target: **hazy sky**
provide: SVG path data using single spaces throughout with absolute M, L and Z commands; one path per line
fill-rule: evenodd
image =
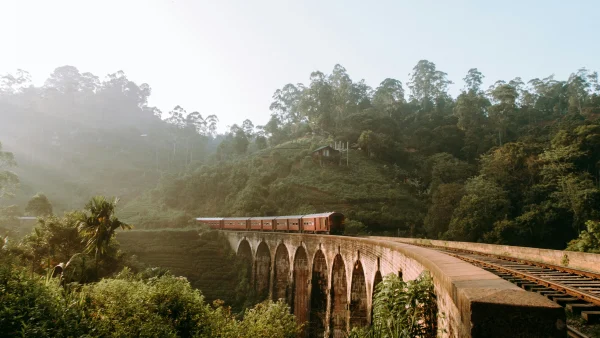
M 190 111 L 199 110 L 203 115 L 217 114 L 223 127 L 249 118 L 256 124 L 264 124 L 269 118 L 269 106 L 273 92 L 287 83 L 308 83 L 309 74 L 316 69 L 329 73 L 337 62 L 343 65 L 356 82 L 363 78 L 374 88 L 386 77 L 398 78 L 404 85 L 412 68 L 421 58 L 431 60 L 456 83 L 452 88 L 453 95 L 463 86 L 462 79 L 469 68 L 476 67 L 486 76 L 486 86 L 500 79 L 509 80 L 519 75 L 525 80 L 554 74 L 561 80 L 581 67 L 600 71 L 600 42 L 598 20 L 600 1 L 522 1 L 399 1 L 342 1 L 172 0 L 0 0 L 0 73 L 11 72 L 19 68 L 29 71 L 37 84 L 41 84 L 56 66 L 74 65 L 82 72 L 91 72 L 99 76 L 121 70 L 136 83 L 149 83 L 153 90 L 150 104 L 158 107 L 165 113 L 178 104 Z

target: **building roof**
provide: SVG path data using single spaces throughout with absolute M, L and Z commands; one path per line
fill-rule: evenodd
M 312 153 L 317 152 L 324 149 L 329 148 L 332 150 L 336 151 L 338 150 L 336 150 L 332 147 L 328 145 L 324 146 L 318 148 L 313 151 L 314 152 Z

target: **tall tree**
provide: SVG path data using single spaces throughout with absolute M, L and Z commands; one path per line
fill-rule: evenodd
M 12 167 L 16 166 L 16 161 L 14 160 L 14 156 L 11 152 L 3 151 L 2 148 L 2 143 L 0 143 L 0 199 L 7 196 L 11 196 L 14 192 L 14 188 L 19 181 L 17 175 L 13 172 L 9 170 Z
M 32 216 L 47 216 L 52 215 L 53 211 L 52 205 L 44 193 L 38 193 L 30 199 L 25 209 L 28 214 Z
M 115 230 L 119 228 L 124 229 L 131 229 L 131 226 L 121 221 L 114 215 L 118 200 L 117 198 L 111 201 L 102 196 L 95 196 L 86 204 L 84 213 L 80 217 L 78 223 L 78 228 L 80 232 L 85 239 L 85 251 L 88 253 L 94 253 L 97 265 L 98 260 L 106 251 L 109 244 L 115 233 Z
M 478 93 L 480 92 L 480 89 L 483 82 L 484 75 L 480 72 L 479 72 L 477 68 L 471 68 L 468 72 L 464 79 L 463 79 L 465 83 L 465 91 L 469 92 Z
M 443 96 L 447 96 L 447 86 L 453 82 L 447 79 L 447 73 L 437 70 L 435 64 L 427 60 L 420 60 L 414 68 L 412 73 L 410 75 L 410 80 L 407 84 L 411 90 L 411 99 L 418 101 L 423 107 L 434 103 L 436 98 Z
M 390 117 L 405 101 L 404 94 L 404 90 L 401 82 L 395 79 L 387 78 L 377 87 L 373 96 L 373 105 Z

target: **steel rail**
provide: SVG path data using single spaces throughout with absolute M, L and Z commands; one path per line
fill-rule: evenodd
M 553 281 L 536 276 L 531 274 L 506 267 L 498 264 L 461 255 L 447 252 L 447 254 L 470 262 L 493 268 L 497 270 L 506 272 L 510 274 L 536 283 L 567 294 L 593 304 L 600 306 L 600 297 L 594 295 L 585 291 L 581 290 Z
M 431 248 L 440 249 L 459 252 L 463 252 L 481 256 L 485 256 L 524 264 L 529 265 L 535 266 L 542 267 L 554 270 L 578 275 L 596 279 L 600 280 L 600 273 L 584 270 L 575 269 L 543 262 L 526 260 L 518 258 L 513 257 L 494 254 L 484 253 L 476 251 L 436 246 L 424 245 L 418 245 Z

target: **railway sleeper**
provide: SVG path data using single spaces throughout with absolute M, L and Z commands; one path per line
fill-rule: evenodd
M 566 309 L 574 314 L 581 314 L 582 311 L 600 311 L 600 306 L 588 303 L 571 303 L 566 305 Z
M 537 287 L 532 288 L 528 291 L 539 293 L 544 292 L 556 292 L 553 289 L 538 285 Z
M 518 279 L 512 282 L 520 287 L 524 287 L 524 285 L 531 284 L 532 284 L 531 281 L 524 279 Z
M 532 291 L 535 288 L 540 286 L 539 284 L 531 283 L 528 283 L 520 285 L 520 287 L 528 291 Z
M 581 314 L 582 318 L 589 324 L 599 323 L 600 321 L 600 311 L 582 311 Z
M 553 293 L 549 293 L 541 294 L 544 296 L 550 299 L 551 300 L 556 297 L 567 297 L 569 296 L 563 293 L 555 292 Z
M 566 306 L 566 304 L 579 302 L 582 301 L 578 298 L 572 297 L 552 297 L 552 300 L 558 304 L 562 306 Z

